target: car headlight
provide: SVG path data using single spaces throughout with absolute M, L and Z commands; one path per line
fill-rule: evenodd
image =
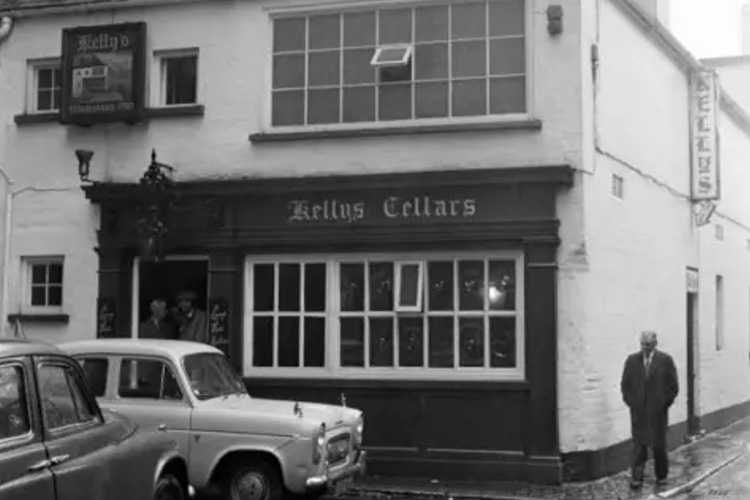
M 325 453 L 325 438 L 326 428 L 324 422 L 316 432 L 313 438 L 313 453 L 312 460 L 314 464 L 318 464 L 321 460 Z
M 357 419 L 355 423 L 354 430 L 354 441 L 356 447 L 362 444 L 363 433 L 364 427 L 364 420 L 361 414 Z

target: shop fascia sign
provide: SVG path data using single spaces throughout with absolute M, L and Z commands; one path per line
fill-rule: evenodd
M 691 200 L 696 203 L 695 212 L 696 225 L 700 227 L 709 223 L 716 207 L 716 202 L 720 196 L 719 136 L 718 132 L 719 92 L 718 76 L 715 71 L 707 70 L 691 74 L 690 83 L 690 96 L 691 100 L 690 117 L 691 163 Z

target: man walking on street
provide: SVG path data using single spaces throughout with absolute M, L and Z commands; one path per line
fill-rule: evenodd
M 656 349 L 658 335 L 652 331 L 643 331 L 640 337 L 641 350 L 627 357 L 624 366 L 621 381 L 621 390 L 623 400 L 630 410 L 633 445 L 631 465 L 631 488 L 640 488 L 643 483 L 644 466 L 648 456 L 648 448 L 652 447 L 657 485 L 664 486 L 668 472 L 668 461 L 666 443 L 666 436 L 668 425 L 668 411 L 679 391 L 678 379 L 674 362 L 671 356 Z

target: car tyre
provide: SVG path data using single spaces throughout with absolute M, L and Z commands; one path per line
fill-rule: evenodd
M 223 498 L 227 500 L 281 500 L 284 496 L 284 489 L 279 472 L 276 468 L 267 462 L 244 463 L 234 466 L 229 472 L 223 484 Z
M 157 483 L 153 499 L 156 500 L 186 500 L 185 490 L 180 482 L 173 474 L 164 474 Z

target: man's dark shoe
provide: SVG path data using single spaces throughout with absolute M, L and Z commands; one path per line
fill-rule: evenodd
M 631 479 L 630 484 L 631 489 L 638 489 L 642 487 L 643 486 L 643 482 L 644 481 L 640 480 Z
M 665 478 L 660 478 L 662 479 L 657 479 L 656 484 L 657 487 L 663 487 L 667 485 L 667 479 Z

